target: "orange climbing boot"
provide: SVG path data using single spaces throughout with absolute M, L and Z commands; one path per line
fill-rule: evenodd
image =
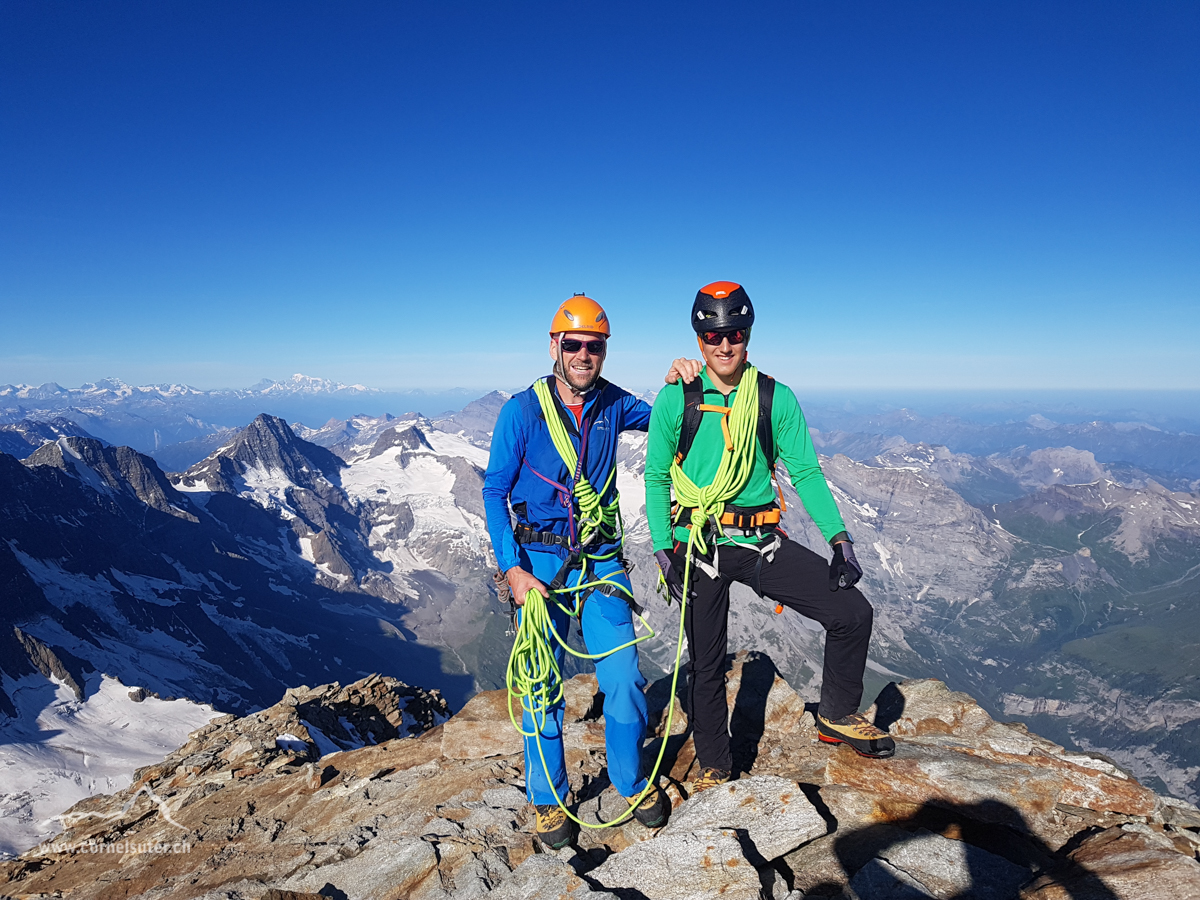
M 558 805 L 549 804 L 545 805 L 535 805 L 536 821 L 536 832 L 539 839 L 545 847 L 556 850 L 560 849 L 570 843 L 574 833 L 573 824 Z
M 868 721 L 862 714 L 855 713 L 836 720 L 830 720 L 821 715 L 817 715 L 818 740 L 829 743 L 845 743 L 862 756 L 872 758 L 887 758 L 893 756 L 895 751 L 895 742 L 887 733 Z

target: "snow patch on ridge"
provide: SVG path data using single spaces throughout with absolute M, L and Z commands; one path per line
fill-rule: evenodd
M 5 675 L 2 686 L 17 706 L 20 715 L 0 728 L 0 858 L 18 854 L 62 830 L 57 816 L 81 800 L 96 793 L 113 793 L 131 784 L 133 770 L 158 761 L 186 741 L 188 734 L 219 715 L 212 707 L 185 700 L 167 701 L 149 697 L 139 703 L 129 697 L 130 688 L 107 676 L 89 676 L 87 700 L 77 701 L 69 688 L 36 675 L 14 681 Z

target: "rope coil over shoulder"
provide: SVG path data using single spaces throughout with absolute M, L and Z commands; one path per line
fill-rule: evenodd
M 754 464 L 759 410 L 757 369 L 748 365 L 744 369 L 737 395 L 732 406 L 722 413 L 726 444 L 718 469 L 711 484 L 699 488 L 684 472 L 678 456 L 669 470 L 681 516 L 686 508 L 690 510 L 688 557 L 696 550 L 702 555 L 707 554 L 708 547 L 702 532 L 711 520 L 716 535 L 723 535 L 721 520 L 727 503 L 737 497 L 748 481 Z
M 601 498 L 612 484 L 616 471 L 614 467 L 602 489 L 598 493 L 582 473 L 582 461 L 579 457 L 562 422 L 548 385 L 544 379 L 538 379 L 533 387 L 542 409 L 552 442 L 574 482 L 571 491 L 578 510 L 578 542 L 580 547 L 586 547 L 594 537 L 613 541 L 621 534 L 620 521 L 619 497 L 615 496 L 612 502 L 604 505 Z

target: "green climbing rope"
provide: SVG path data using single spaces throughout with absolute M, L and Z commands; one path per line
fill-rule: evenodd
M 573 487 L 573 494 L 579 510 L 579 545 L 586 548 L 598 530 L 604 540 L 615 540 L 620 534 L 620 520 L 619 497 L 606 505 L 601 500 L 612 484 L 616 471 L 614 467 L 601 491 L 597 492 L 580 471 Z M 534 385 L 534 391 L 539 400 L 552 441 L 570 475 L 576 474 L 578 467 L 578 457 L 552 398 L 550 389 L 544 379 L 538 379 Z
M 759 411 L 757 369 L 746 365 L 729 417 L 728 430 L 732 446 L 725 449 L 712 483 L 703 488 L 697 487 L 684 472 L 678 460 L 673 462 L 670 471 L 676 501 L 682 514 L 683 509 L 691 508 L 691 525 L 688 545 L 689 557 L 693 548 L 704 555 L 708 549 L 702 532 L 711 519 L 720 535 L 720 517 L 724 513 L 725 505 L 739 494 L 749 479 L 755 458 L 757 421 Z
M 535 737 L 545 776 L 559 807 L 573 821 L 586 828 L 601 829 L 624 823 L 654 787 L 671 732 L 685 630 L 685 617 L 693 554 L 708 552 L 702 533 L 710 517 L 718 521 L 726 503 L 736 497 L 748 480 L 754 460 L 758 406 L 757 371 L 748 365 L 743 374 L 741 388 L 729 414 L 732 448 L 727 446 L 712 484 L 699 489 L 675 463 L 670 472 L 678 504 L 694 508 L 686 555 L 678 633 L 667 718 L 659 753 L 645 788 L 632 802 L 629 809 L 611 821 L 596 825 L 582 821 L 571 813 L 555 789 L 540 739 L 549 710 L 563 698 L 564 684 L 550 638 L 578 658 L 597 660 L 656 636 L 648 623 L 639 613 L 638 617 L 649 633 L 598 655 L 582 653 L 571 648 L 554 627 L 547 600 L 537 589 L 527 592 L 506 673 L 511 723 L 525 737 Z M 611 482 L 616 470 L 598 495 L 581 475 L 574 490 L 586 528 L 581 528 L 581 546 L 586 546 L 596 529 L 622 537 L 618 498 L 606 506 L 599 501 Z M 575 472 L 579 460 L 553 403 L 548 386 L 540 380 L 534 384 L 554 444 L 569 472 Z M 581 554 L 582 566 L 577 584 L 554 592 L 576 594 L 572 610 L 553 600 L 568 615 L 579 615 L 584 591 L 606 584 L 633 598 L 624 586 L 605 577 L 588 580 L 588 564 L 617 556 L 619 549 L 603 555 Z M 527 733 L 517 721 L 510 701 L 513 696 L 520 698 L 522 709 L 530 714 L 535 730 Z M 659 591 L 665 587 L 660 573 Z
M 662 747 L 645 788 L 632 802 L 629 809 L 613 820 L 596 825 L 586 822 L 573 815 L 555 789 L 541 741 L 549 710 L 563 698 L 564 682 L 549 638 L 554 639 L 565 651 L 579 658 L 598 660 L 657 636 L 641 614 L 637 617 L 648 633 L 600 654 L 587 654 L 572 649 L 554 627 L 547 601 L 536 588 L 526 594 L 506 674 L 506 683 L 510 699 L 509 707 L 510 721 L 523 736 L 535 738 L 546 779 L 558 805 L 567 816 L 582 827 L 597 829 L 623 824 L 653 787 L 665 751 L 673 717 L 673 703 L 668 715 Z M 533 730 L 527 732 L 517 720 L 511 702 L 513 696 L 520 698 L 522 709 L 529 713 L 533 722 Z M 674 699 L 683 642 L 683 614 L 681 609 L 679 636 L 671 694 Z M 564 589 L 560 592 L 579 592 L 601 584 L 613 585 L 628 593 L 621 584 L 601 579 Z M 578 613 L 581 602 L 578 598 L 573 615 Z M 558 604 L 565 612 L 573 612 Z

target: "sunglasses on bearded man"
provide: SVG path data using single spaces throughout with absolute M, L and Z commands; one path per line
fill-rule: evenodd
M 562 338 L 559 342 L 560 347 L 563 352 L 572 354 L 580 351 L 585 346 L 591 355 L 601 355 L 605 352 L 606 346 L 606 342 L 601 339 L 585 341 L 574 339 L 568 339 Z

